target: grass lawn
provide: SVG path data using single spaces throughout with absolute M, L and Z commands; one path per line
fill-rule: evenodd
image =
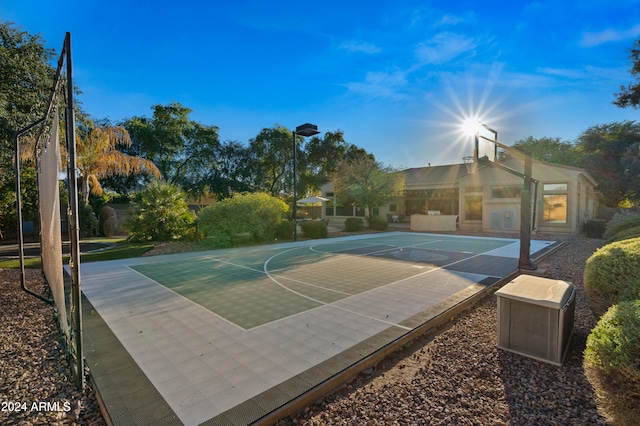
M 100 240 L 92 240 L 90 241 L 116 243 L 115 247 L 103 251 L 81 254 L 81 262 L 85 263 L 137 257 L 154 248 L 152 242 L 129 242 L 121 239 L 117 240 L 102 239 Z M 25 268 L 38 269 L 42 268 L 41 257 L 33 257 L 31 258 L 25 258 L 24 263 Z M 0 260 L 0 268 L 19 268 L 20 264 L 19 259 L 10 259 L 6 260 Z M 69 255 L 64 255 L 63 260 L 64 264 L 68 264 L 69 259 Z

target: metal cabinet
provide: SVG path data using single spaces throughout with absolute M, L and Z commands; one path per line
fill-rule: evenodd
M 573 331 L 575 306 L 575 290 L 572 283 L 529 275 L 520 275 L 496 292 L 498 309 L 497 340 L 498 348 L 516 353 L 542 361 L 561 366 L 565 357 Z

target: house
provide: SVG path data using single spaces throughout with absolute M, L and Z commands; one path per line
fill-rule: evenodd
M 524 180 L 517 175 L 487 164 L 478 167 L 476 173 L 469 173 L 465 164 L 454 164 L 407 169 L 403 171 L 406 178 L 404 195 L 388 204 L 373 211 L 374 215 L 387 216 L 390 221 L 410 222 L 413 230 L 451 230 L 457 228 L 471 230 L 514 232 L 520 230 L 520 196 Z M 581 232 L 587 221 L 595 218 L 597 205 L 596 187 L 598 182 L 584 169 L 532 160 L 532 177 L 539 182 L 532 186 L 532 227 L 539 232 L 550 233 L 575 234 Z M 333 186 L 330 181 L 322 187 L 322 195 L 330 200 L 323 204 L 324 217 L 338 221 L 350 217 L 364 217 L 364 209 L 358 206 L 342 205 L 333 192 Z M 522 174 L 524 166 L 522 159 L 512 158 L 500 162 L 508 168 Z M 443 229 L 429 229 L 428 222 L 443 227 Z M 450 217 L 429 218 L 430 215 Z

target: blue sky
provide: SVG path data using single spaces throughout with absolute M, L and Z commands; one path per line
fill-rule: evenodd
M 475 116 L 499 132 L 499 140 L 508 145 L 527 137 L 557 137 L 571 142 L 590 126 L 640 118 L 640 110 L 618 108 L 611 104 L 620 86 L 631 82 L 629 50 L 640 35 L 640 0 L 458 1 L 268 1 L 142 1 L 130 0 L 56 1 L 1 0 L 0 19 L 13 22 L 31 34 L 40 33 L 48 46 L 60 51 L 66 30 L 71 32 L 75 82 L 83 92 L 79 99 L 90 116 L 116 121 L 135 116 L 152 116 L 151 106 L 176 101 L 193 110 L 191 118 L 204 124 L 219 126 L 221 140 L 235 140 L 246 143 L 263 129 L 278 124 L 291 128 L 310 121 L 322 131 L 343 130 L 346 140 L 368 150 L 382 163 L 400 168 L 457 163 L 472 152 L 472 139 L 459 131 L 464 117 Z

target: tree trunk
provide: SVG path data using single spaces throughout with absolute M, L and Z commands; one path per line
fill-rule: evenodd
M 85 205 L 89 203 L 89 184 L 87 176 L 81 175 L 82 193 L 82 198 L 84 202 Z

